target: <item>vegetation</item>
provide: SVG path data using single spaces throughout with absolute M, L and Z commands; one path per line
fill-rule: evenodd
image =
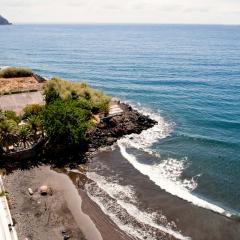
M 86 84 L 84 83 L 75 83 L 59 79 L 60 78 L 53 78 L 52 80 L 47 82 L 45 86 L 45 99 L 47 104 L 53 100 L 59 98 L 64 101 L 65 100 L 70 100 L 68 99 L 77 100 L 82 100 L 82 99 L 86 100 L 91 107 L 91 110 L 93 114 L 101 113 L 106 114 L 108 113 L 109 107 L 110 97 L 107 96 L 102 93 L 91 88 Z
M 43 113 L 44 125 L 47 135 L 52 141 L 57 142 L 64 143 L 68 145 L 73 145 L 82 144 L 86 142 L 86 136 L 85 134 L 87 130 L 91 125 L 90 121 L 91 119 L 91 113 L 89 109 L 83 107 L 84 103 L 79 102 L 71 100 L 64 101 L 60 100 L 56 100 L 50 104 L 46 106 L 46 107 Z
M 23 110 L 23 114 L 19 117 L 12 111 L 0 111 L 0 148 L 6 152 L 10 151 L 10 146 L 15 146 L 26 149 L 31 141 L 32 143 L 42 137 L 47 136 L 50 143 L 63 145 L 67 147 L 70 146 L 86 146 L 87 140 L 86 134 L 88 130 L 93 124 L 93 115 L 96 114 L 104 115 L 108 113 L 110 98 L 102 93 L 95 90 L 85 84 L 71 83 L 57 78 L 51 79 L 53 80 L 48 81 L 44 89 L 44 94 L 46 103 L 44 106 L 36 104 L 26 106 Z
M 35 117 L 39 116 L 40 117 L 44 108 L 44 106 L 43 105 L 35 104 L 29 104 L 31 105 L 27 105 L 23 110 L 22 120 L 23 119 L 25 120 L 30 118 L 34 116 Z
M 32 70 L 28 68 L 12 67 L 7 67 L 9 68 L 5 68 L 1 70 L 0 71 L 0 78 L 14 78 L 25 77 L 29 77 L 33 75 L 33 74 Z
M 26 112 L 24 112 L 23 116 L 17 116 L 15 112 L 11 111 L 4 111 L 0 110 L 0 147 L 1 153 L 4 148 L 6 152 L 10 151 L 10 146 L 14 147 L 22 148 L 21 145 L 25 148 L 29 145 L 29 142 L 34 142 L 34 140 L 38 138 L 37 133 L 39 129 L 42 137 L 44 135 L 42 122 L 40 114 L 38 115 L 34 111 L 31 115 L 29 109 L 33 109 L 31 105 L 26 108 Z M 38 109 L 39 109 L 43 106 L 33 105 Z
M 0 140 L 1 148 L 5 147 L 7 151 L 9 151 L 9 147 L 18 141 L 17 134 L 17 124 L 14 120 L 10 119 L 5 119 L 0 122 Z

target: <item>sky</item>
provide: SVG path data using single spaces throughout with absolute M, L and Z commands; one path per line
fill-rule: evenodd
M 0 0 L 0 13 L 10 21 L 14 23 L 161 23 L 218 24 L 240 24 L 240 0 Z

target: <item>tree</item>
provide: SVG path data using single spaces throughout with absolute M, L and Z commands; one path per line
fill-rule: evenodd
M 84 106 L 84 102 L 72 100 L 64 101 L 59 99 L 52 102 L 46 106 L 43 112 L 43 121 L 46 132 L 51 141 L 62 143 L 66 145 L 74 145 L 84 143 L 86 142 L 86 132 L 90 125 L 90 120 L 92 115 L 90 110 L 89 110 L 87 105 L 85 110 Z
M 30 129 L 33 133 L 36 138 L 36 136 L 38 131 L 41 131 L 43 137 L 44 135 L 43 123 L 41 118 L 42 117 L 33 115 L 29 117 L 28 116 L 27 122 L 29 125 Z
M 27 145 L 27 144 L 30 140 L 31 138 L 31 134 L 30 127 L 27 125 L 21 125 L 20 127 L 19 125 L 18 132 L 18 139 L 21 144 L 22 142 L 25 149 Z
M 0 144 L 2 148 L 5 147 L 7 151 L 9 151 L 9 147 L 15 143 L 17 142 L 18 137 L 17 128 L 17 124 L 14 120 L 10 119 L 6 119 L 1 121 L 0 122 Z

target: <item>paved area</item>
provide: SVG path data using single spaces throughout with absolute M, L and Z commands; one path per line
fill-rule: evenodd
M 17 112 L 18 113 L 22 112 L 21 111 L 26 105 L 31 104 L 44 104 L 44 101 L 42 93 L 39 91 L 37 92 L 32 92 L 15 94 L 7 95 L 0 96 L 0 109 L 7 110 L 12 110 Z

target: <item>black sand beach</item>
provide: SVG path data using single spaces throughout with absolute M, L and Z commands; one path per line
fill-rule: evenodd
M 238 240 L 240 235 L 240 222 L 211 211 L 210 210 L 201 208 L 189 203 L 162 190 L 147 177 L 138 172 L 127 160 L 123 158 L 118 148 L 112 151 L 104 151 L 98 154 L 89 166 L 89 171 L 96 173 L 107 178 L 106 179 L 116 179 L 116 175 L 119 180 L 118 184 L 122 186 L 132 185 L 136 193 L 137 203 L 138 208 L 143 211 L 150 208 L 151 212 L 160 213 L 159 216 L 163 215 L 167 218 L 167 222 L 174 222 L 176 225 L 176 229 L 180 231 L 184 236 L 188 236 L 197 240 L 224 240 L 228 239 L 234 240 Z
M 69 239 L 110 240 L 108 239 L 119 240 L 140 239 L 123 232 L 111 218 L 105 214 L 95 202 L 87 196 L 92 194 L 90 187 L 85 187 L 93 181 L 87 177 L 89 173 L 96 173 L 108 179 L 111 176 L 117 174 L 119 186 L 133 186 L 136 192 L 137 206 L 143 212 L 149 209 L 166 217 L 167 222 L 159 220 L 160 225 L 175 222 L 175 227 L 168 228 L 187 236 L 197 240 L 227 240 L 225 239 L 237 240 L 240 233 L 239 222 L 212 212 L 206 209 L 200 208 L 167 193 L 154 184 L 146 177 L 136 171 L 121 155 L 118 149 L 114 150 L 107 150 L 99 152 L 94 159 L 84 166 L 77 169 L 52 169 L 48 166 L 43 166 L 23 171 L 17 171 L 5 176 L 4 181 L 6 188 L 9 193 L 9 200 L 13 217 L 16 222 L 16 227 L 20 239 L 28 238 L 29 239 L 63 239 L 63 232 L 72 237 Z M 178 239 L 173 236 L 153 228 L 145 222 L 141 222 L 133 218 L 134 216 L 118 213 L 120 217 L 127 218 L 122 220 L 128 226 L 135 225 L 136 228 L 142 228 L 150 234 L 154 234 L 152 239 Z M 38 191 L 39 186 L 46 184 L 52 188 L 52 195 L 41 196 Z M 33 189 L 34 193 L 31 197 L 28 192 L 29 187 Z M 114 205 L 107 210 L 114 210 Z
M 97 240 L 108 239 L 130 240 L 131 238 L 127 236 L 109 219 L 103 214 L 97 205 L 88 198 L 85 192 L 81 190 L 84 177 L 80 180 L 78 175 L 77 179 L 71 173 L 70 175 L 77 185 L 74 185 L 70 178 L 66 174 L 59 172 L 59 169 L 52 170 L 47 166 L 45 166 L 24 171 L 17 171 L 4 177 L 4 181 L 6 188 L 9 193 L 9 201 L 12 215 L 16 222 L 16 227 L 19 239 L 37 239 L 42 240 L 63 239 L 65 233 L 69 238 L 78 240 L 91 239 Z M 52 190 L 52 195 L 41 196 L 37 188 L 43 184 L 48 184 Z M 28 192 L 29 187 L 33 189 L 34 193 L 32 197 Z

